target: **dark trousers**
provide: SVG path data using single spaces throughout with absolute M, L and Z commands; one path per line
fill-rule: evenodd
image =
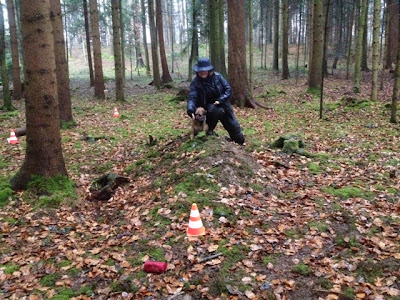
M 244 137 L 242 133 L 240 125 L 235 116 L 232 107 L 230 103 L 227 103 L 223 105 L 216 105 L 212 103 L 207 104 L 207 123 L 209 127 L 209 131 L 213 131 L 217 125 L 218 121 L 220 121 L 229 134 L 230 138 L 234 141 L 239 144 L 244 144 Z

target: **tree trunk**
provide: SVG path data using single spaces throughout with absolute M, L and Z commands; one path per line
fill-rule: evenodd
M 378 84 L 379 62 L 379 39 L 380 11 L 380 0 L 374 0 L 374 6 L 373 29 L 373 52 L 372 56 L 373 60 L 372 65 L 372 83 L 371 100 L 374 101 L 378 100 Z
M 224 28 L 225 10 L 225 1 L 221 0 L 220 1 L 219 10 L 219 27 L 220 25 L 219 33 L 219 46 L 220 64 L 218 68 L 218 72 L 222 74 L 225 78 L 227 75 L 226 63 L 225 54 L 225 32 Z
M 146 28 L 146 13 L 144 0 L 141 0 L 141 14 L 142 18 L 141 19 L 142 23 L 143 35 L 143 43 L 145 51 L 145 55 L 146 71 L 146 75 L 149 76 L 150 76 L 150 62 L 149 53 L 147 45 L 147 37 Z
M 254 33 L 253 29 L 254 25 L 253 6 L 253 1 L 251 0 L 249 3 L 249 24 L 248 28 L 249 42 L 249 95 L 252 96 L 253 94 L 253 90 L 254 70 L 254 51 L 253 46 L 254 40 L 253 42 Z
M 385 69 L 392 69 L 392 64 L 396 64 L 396 58 L 398 41 L 399 37 L 398 24 L 399 20 L 398 19 L 398 7 L 400 4 L 395 0 L 387 0 L 387 8 L 388 12 L 387 16 L 388 20 L 388 44 L 387 51 Z
M 323 54 L 323 32 L 324 28 L 323 15 L 323 0 L 315 0 L 313 10 L 313 19 L 312 25 L 313 37 L 311 53 L 311 60 L 309 68 L 308 79 L 308 84 L 309 88 L 313 89 L 320 88 L 320 82 L 322 74 Z
M 196 0 L 192 0 L 192 35 L 191 42 L 192 40 L 191 46 L 191 50 L 189 59 L 188 76 L 188 81 L 191 81 L 193 76 L 192 77 L 193 72 L 192 67 L 194 63 L 198 58 L 199 53 L 198 48 L 199 45 L 198 36 L 197 13 L 197 4 Z
M 121 58 L 122 79 L 122 84 L 124 88 L 125 85 L 125 39 L 125 33 L 124 26 L 123 11 L 122 0 L 119 0 L 119 18 L 120 30 Z
M 367 72 L 371 71 L 370 70 L 368 67 L 368 13 L 366 13 L 365 15 L 364 26 L 363 36 L 362 51 L 361 70 Z M 367 4 L 367 8 L 369 4 L 369 0 L 366 0 Z M 368 12 L 368 8 L 367 10 L 367 12 Z
M 360 10 L 358 29 L 357 41 L 355 57 L 355 62 L 354 81 L 353 90 L 356 94 L 360 92 L 361 70 L 362 48 L 363 37 L 364 27 L 365 15 L 367 11 L 367 0 L 362 0 Z
M 281 78 L 285 80 L 289 78 L 288 56 L 288 30 L 289 21 L 288 13 L 289 15 L 288 8 L 288 0 L 282 0 L 282 76 Z
M 220 40 L 220 28 L 219 20 L 220 22 L 219 14 L 220 0 L 210 0 L 209 3 L 209 39 L 210 55 L 210 59 L 215 69 L 219 72 L 222 67 L 220 52 L 221 52 L 220 45 L 221 47 Z
M 347 54 L 346 69 L 346 79 L 349 79 L 350 62 L 352 51 L 352 41 L 353 33 L 352 35 L 354 19 L 355 8 L 356 4 L 354 3 L 352 3 L 352 7 L 351 11 L 349 24 L 348 29 L 348 36 L 347 47 L 347 51 L 346 56 Z
M 173 81 L 169 72 L 167 60 L 165 50 L 164 34 L 163 23 L 162 13 L 161 0 L 156 0 L 156 25 L 158 34 L 159 42 L 160 57 L 162 70 L 162 74 L 161 79 L 163 83 L 168 83 Z
M 95 89 L 94 94 L 96 98 L 101 99 L 105 99 L 105 92 L 104 94 L 105 87 L 104 83 L 102 62 L 101 51 L 101 46 L 99 26 L 98 10 L 97 5 L 97 0 L 89 0 L 90 10 L 90 14 L 92 34 L 93 51 L 94 61 L 94 67 Z
M 94 78 L 93 69 L 92 58 L 90 40 L 89 22 L 88 9 L 87 4 L 87 0 L 83 0 L 83 8 L 84 14 L 85 30 L 86 42 L 86 46 L 88 61 L 89 72 L 90 80 L 90 87 L 94 86 Z
M 45 177 L 53 177 L 59 175 L 68 176 L 62 153 L 59 116 L 59 111 L 57 95 L 57 85 L 54 42 L 50 17 L 50 5 L 49 0 L 38 1 L 22 0 L 21 5 L 22 39 L 23 43 L 22 47 L 25 73 L 26 96 L 25 100 L 26 114 L 26 151 L 25 160 L 21 168 L 11 181 L 11 185 L 14 190 L 25 189 L 32 176 L 37 175 Z
M 15 8 L 13 0 L 7 0 L 8 19 L 9 23 L 10 33 L 11 55 L 12 59 L 12 67 L 13 89 L 12 98 L 15 100 L 21 100 L 22 96 L 21 73 L 20 66 L 18 46 L 17 29 L 15 17 Z
M 275 71 L 279 71 L 279 65 L 278 61 L 279 57 L 279 0 L 274 0 L 274 29 L 273 48 L 273 70 Z
M 397 55 L 397 60 L 395 72 L 395 80 L 393 86 L 393 90 L 391 106 L 391 115 L 390 122 L 393 123 L 397 123 L 397 110 L 398 96 L 400 80 L 400 39 L 398 40 Z M 400 1 L 398 1 L 398 23 L 398 31 L 400 34 Z
M 60 0 L 50 0 L 51 10 L 51 18 L 53 31 L 54 45 L 56 67 L 57 83 L 58 99 L 59 105 L 60 121 L 65 122 L 73 122 L 72 111 L 71 99 L 70 94 L 70 85 L 68 68 L 68 64 L 66 58 L 65 47 L 65 43 L 63 31 L 63 26 Z
M 4 21 L 3 8 L 3 4 L 0 3 L 0 61 L 1 75 L 3 90 L 3 106 L 0 108 L 7 111 L 11 111 L 15 109 L 14 108 L 12 104 L 10 92 L 9 87 L 9 82 L 6 61 L 6 57 L 5 48 L 6 50 L 5 41 L 5 34 Z
M 125 101 L 124 94 L 123 76 L 122 65 L 121 49 L 121 45 L 120 32 L 121 34 L 119 15 L 119 0 L 112 0 L 112 18 L 113 38 L 114 60 L 115 73 L 116 95 L 116 101 Z
M 155 24 L 154 8 L 154 4 L 153 0 L 148 0 L 148 10 L 151 40 L 152 61 L 153 73 L 153 84 L 157 89 L 161 88 L 161 81 L 159 69 L 158 51 L 157 30 Z
M 249 100 L 248 89 L 248 82 L 246 64 L 246 56 L 243 54 L 246 53 L 246 46 L 245 35 L 246 29 L 245 22 L 246 18 L 245 7 L 245 0 L 230 0 L 228 3 L 228 30 L 229 50 L 228 59 L 229 81 L 232 87 L 233 93 L 231 100 L 231 102 L 242 107 L 249 104 L 246 102 Z

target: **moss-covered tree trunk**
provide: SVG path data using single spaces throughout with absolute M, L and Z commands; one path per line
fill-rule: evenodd
M 9 87 L 9 82 L 6 62 L 5 47 L 5 36 L 4 21 L 3 8 L 3 4 L 0 4 L 0 61 L 1 75 L 3 90 L 3 105 L 1 108 L 2 110 L 11 111 L 15 109 L 12 104 Z
M 120 34 L 121 33 L 120 26 L 119 11 L 120 9 L 119 4 L 119 0 L 112 0 L 112 18 L 113 38 L 114 60 L 115 73 L 116 95 L 116 101 L 125 101 L 124 94 L 123 74 L 122 67 L 121 39 Z
M 219 41 L 220 37 L 219 12 L 220 0 L 210 0 L 209 3 L 209 41 L 210 55 L 210 59 L 215 69 L 219 71 L 221 67 L 220 47 L 221 45 Z
M 189 59 L 188 74 L 188 81 L 191 81 L 193 76 L 193 72 L 192 67 L 194 63 L 198 58 L 199 54 L 198 45 L 199 47 L 198 34 L 198 29 L 197 18 L 198 14 L 197 12 L 198 6 L 196 0 L 192 0 L 192 25 L 191 50 Z
M 12 98 L 15 100 L 21 100 L 22 96 L 21 73 L 18 46 L 17 30 L 15 16 L 15 8 L 13 0 L 7 0 L 7 6 L 8 16 L 10 35 L 11 54 L 12 60 L 12 73 L 13 89 Z
M 376 101 L 378 97 L 378 84 L 379 62 L 379 35 L 380 13 L 380 0 L 374 0 L 374 6 L 373 29 L 373 50 L 372 59 L 373 57 L 372 66 L 372 84 L 371 99 L 372 101 Z
M 355 55 L 355 64 L 354 77 L 353 90 L 356 94 L 360 92 L 361 70 L 362 51 L 363 39 L 364 33 L 363 35 L 364 29 L 365 15 L 367 11 L 367 0 L 361 0 L 360 14 L 359 16 L 357 41 Z
M 29 181 L 33 175 L 39 175 L 45 177 L 53 177 L 59 175 L 67 175 L 62 152 L 60 131 L 59 112 L 57 93 L 57 86 L 54 41 L 50 16 L 50 0 L 37 1 L 21 0 L 22 46 L 25 74 L 26 96 L 25 100 L 26 114 L 26 151 L 25 160 L 21 168 L 11 181 L 11 185 L 15 190 L 25 189 Z

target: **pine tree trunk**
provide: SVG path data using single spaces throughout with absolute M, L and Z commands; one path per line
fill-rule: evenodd
M 101 51 L 101 47 L 99 26 L 98 11 L 97 4 L 97 0 L 89 0 L 90 12 L 91 27 L 93 48 L 94 64 L 94 69 L 95 87 L 94 96 L 99 99 L 105 99 L 105 92 L 104 94 L 105 87 L 104 83 L 102 62 Z
M 164 34 L 163 23 L 162 13 L 161 0 L 156 0 L 156 25 L 158 34 L 159 42 L 160 57 L 162 70 L 162 74 L 161 79 L 163 83 L 168 83 L 173 81 L 169 72 L 167 60 L 165 50 Z
M 220 54 L 220 41 L 219 43 L 220 35 L 219 16 L 219 12 L 220 0 L 209 0 L 209 37 L 210 59 L 212 64 L 217 71 L 220 72 L 221 65 Z
M 122 76 L 122 80 L 123 88 L 125 85 L 125 76 L 126 78 L 125 71 L 125 33 L 124 26 L 123 11 L 122 0 L 119 0 L 119 15 L 120 33 L 121 53 L 121 60 Z
M 65 122 L 73 122 L 72 111 L 72 107 L 70 93 L 70 84 L 68 68 L 68 64 L 66 59 L 65 46 L 65 42 L 64 38 L 62 17 L 60 0 L 50 0 L 51 12 L 53 17 L 51 18 L 52 22 L 53 33 L 54 43 L 54 48 L 56 61 L 56 67 L 58 98 L 59 105 L 60 121 Z
M 192 25 L 191 50 L 189 59 L 188 76 L 188 81 L 191 81 L 193 76 L 192 77 L 193 72 L 192 67 L 194 63 L 198 58 L 199 53 L 198 48 L 199 41 L 198 40 L 198 35 L 197 14 L 197 4 L 196 0 L 192 0 Z
M 25 160 L 21 168 L 11 181 L 12 188 L 16 190 L 25 189 L 32 175 L 39 175 L 45 177 L 52 177 L 58 175 L 68 176 L 62 153 L 57 92 L 57 85 L 54 42 L 50 17 L 50 0 L 37 1 L 21 0 L 22 46 L 25 75 L 26 96 L 25 100 L 26 114 L 26 151 Z
M 229 81 L 232 87 L 233 93 L 231 100 L 231 102 L 241 107 L 244 107 L 248 98 L 248 81 L 246 65 L 246 56 L 243 54 L 246 53 L 246 45 L 245 36 L 246 26 L 245 21 L 246 17 L 245 10 L 245 0 L 230 0 L 228 3 L 228 30 L 229 50 L 228 59 Z
M 288 56 L 288 33 L 289 29 L 288 28 L 289 22 L 288 13 L 289 15 L 288 8 L 288 0 L 282 0 L 282 79 L 285 79 L 284 80 L 289 78 Z
M 275 71 L 279 71 L 279 61 L 278 63 L 279 57 L 279 0 L 274 0 L 274 29 L 273 48 L 273 70 Z
M 387 0 L 387 5 L 388 15 L 387 13 L 388 21 L 388 44 L 385 69 L 392 69 L 392 64 L 396 63 L 396 58 L 398 41 L 399 37 L 398 24 L 399 20 L 398 19 L 398 6 L 400 5 L 397 0 Z
M 119 0 L 112 0 L 112 18 L 113 38 L 114 60 L 115 73 L 116 95 L 116 101 L 125 101 L 124 94 L 123 76 L 122 65 L 121 42 L 120 35 L 121 31 L 120 27 L 119 12 L 120 9 L 119 4 Z
M 227 74 L 225 52 L 225 31 L 224 27 L 225 13 L 225 1 L 221 0 L 220 1 L 219 10 L 219 27 L 220 25 L 219 34 L 219 44 L 220 65 L 218 69 L 219 74 L 220 73 L 226 78 Z
M 397 55 L 397 59 L 395 73 L 395 80 L 393 86 L 393 90 L 391 106 L 391 115 L 390 122 L 393 123 L 397 123 L 397 114 L 398 96 L 400 81 L 400 39 L 398 40 Z M 400 2 L 397 8 L 398 8 L 398 31 L 400 34 Z
M 369 72 L 370 70 L 368 67 L 368 13 L 365 14 L 364 27 L 363 36 L 362 51 L 361 70 L 365 72 Z M 368 8 L 369 3 L 369 0 L 366 0 L 367 4 L 366 4 Z
M 248 29 L 249 29 L 248 33 L 249 37 L 249 95 L 252 96 L 253 94 L 253 90 L 254 70 L 254 55 L 253 42 L 254 44 L 253 37 L 254 37 L 253 30 L 254 25 L 253 6 L 253 1 L 251 0 L 249 3 L 249 24 Z
M 373 60 L 372 65 L 372 83 L 371 100 L 374 101 L 378 100 L 378 84 L 379 62 L 379 36 L 380 14 L 380 0 L 374 0 L 374 7 L 373 30 L 373 52 L 372 56 Z
M 148 0 L 148 10 L 151 40 L 152 61 L 153 73 L 153 85 L 157 88 L 161 88 L 161 81 L 159 67 L 158 51 L 157 30 L 155 24 L 154 8 L 154 4 L 153 0 Z
M 7 0 L 8 20 L 9 21 L 10 35 L 11 52 L 12 60 L 12 69 L 13 89 L 12 98 L 15 100 L 21 100 L 22 96 L 21 73 L 20 66 L 18 46 L 17 29 L 15 17 L 15 11 L 14 0 Z
M 15 109 L 13 108 L 11 98 L 9 87 L 9 81 L 7 68 L 6 61 L 6 55 L 5 51 L 6 47 L 5 42 L 5 32 L 4 21 L 3 8 L 3 4 L 0 3 L 0 61 L 1 75 L 3 90 L 3 106 L 0 108 L 7 111 L 11 111 Z
M 362 0 L 360 10 L 358 29 L 357 41 L 355 57 L 355 64 L 354 79 L 353 90 L 356 94 L 360 92 L 361 70 L 362 50 L 362 48 L 364 27 L 365 15 L 367 11 L 367 0 Z
M 146 13 L 144 0 L 141 0 L 141 16 L 143 35 L 143 44 L 145 51 L 145 55 L 146 71 L 146 75 L 149 76 L 150 76 L 150 62 L 149 53 L 147 45 L 147 34 L 145 29 L 146 27 Z
M 94 86 L 94 78 L 93 69 L 92 58 L 90 40 L 89 21 L 88 11 L 87 0 L 83 0 L 83 6 L 84 16 L 85 28 L 86 46 L 88 61 L 89 72 L 90 80 L 90 87 Z
M 308 77 L 308 84 L 309 88 L 313 89 L 320 88 L 321 78 L 322 74 L 323 54 L 323 32 L 324 28 L 323 15 L 323 0 L 315 0 L 314 3 L 313 12 L 312 33 L 313 37 L 311 53 L 312 58 L 310 63 Z

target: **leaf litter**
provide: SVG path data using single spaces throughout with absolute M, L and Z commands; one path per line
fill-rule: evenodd
M 247 145 L 243 147 L 225 141 L 223 128 L 218 128 L 219 137 L 206 137 L 201 135 L 191 142 L 188 138 L 189 123 L 185 114 L 185 104 L 166 101 L 176 92 L 169 90 L 158 92 L 151 88 L 130 87 L 128 102 L 118 105 L 120 119 L 111 118 L 115 101 L 97 102 L 84 95 L 87 90 L 80 82 L 75 89 L 73 103 L 78 127 L 62 131 L 64 154 L 70 176 L 75 180 L 81 201 L 72 206 L 63 206 L 57 209 L 34 209 L 34 203 L 20 200 L 24 193 L 17 193 L 0 212 L 0 297 L 6 299 L 282 299 L 397 299 L 400 295 L 399 217 L 400 207 L 399 160 L 399 127 L 389 123 L 381 101 L 362 109 L 348 109 L 344 105 L 326 112 L 325 120 L 318 120 L 316 101 L 303 92 L 303 86 L 279 82 L 274 88 L 286 91 L 269 100 L 272 110 L 234 109 L 246 133 Z M 130 183 L 119 187 L 108 202 L 92 202 L 84 200 L 94 179 L 109 171 L 130 177 Z M 294 131 L 302 135 L 310 152 L 322 154 L 313 158 L 286 154 L 269 146 L 278 136 Z M 24 143 L 15 147 L 3 147 L 0 154 L 6 166 L 1 176 L 16 172 L 24 158 Z M 192 201 L 197 201 L 207 234 L 203 237 L 186 238 L 186 229 Z M 338 77 L 327 81 L 327 103 L 336 103 L 339 95 L 337 86 L 351 91 L 346 81 Z M 143 273 L 143 263 L 149 260 L 169 262 L 164 274 Z M 21 115 L 2 121 L 2 135 L 6 137 L 8 128 L 24 123 Z M 104 137 L 93 142 L 85 140 L 87 136 Z M 389 91 L 383 90 L 381 99 L 390 99 Z M 262 93 L 263 85 L 256 85 L 256 93 Z M 367 120 L 377 126 L 365 126 Z M 149 144 L 149 134 L 156 140 Z

